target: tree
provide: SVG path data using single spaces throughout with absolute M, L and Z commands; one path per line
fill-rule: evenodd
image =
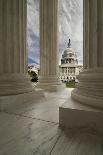
M 29 74 L 31 78 L 31 82 L 38 82 L 38 77 L 36 73 L 34 72 L 36 71 L 28 71 L 28 75 Z

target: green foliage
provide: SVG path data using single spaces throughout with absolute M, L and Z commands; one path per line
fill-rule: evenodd
M 37 74 L 33 71 L 28 71 L 28 75 L 29 74 L 31 78 L 31 82 L 38 82 L 38 78 Z
M 66 87 L 69 88 L 76 88 L 77 83 L 76 85 L 75 81 L 69 81 L 67 82 L 66 83 Z

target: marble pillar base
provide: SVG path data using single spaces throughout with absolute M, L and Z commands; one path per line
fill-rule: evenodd
M 88 105 L 96 108 L 103 108 L 103 97 L 96 96 L 92 96 L 90 93 L 88 96 L 88 94 L 81 91 L 77 89 L 76 89 L 72 91 L 71 95 L 73 99 L 81 103 L 82 104 Z
M 14 95 L 28 92 L 33 91 L 34 89 L 30 81 L 30 79 L 28 75 L 20 74 L 1 74 L 0 77 L 0 96 Z
M 46 91 L 58 91 L 63 89 L 64 87 L 65 89 L 64 85 L 61 84 L 63 83 L 61 83 L 59 78 L 54 76 L 53 78 L 53 76 L 49 76 L 49 77 L 44 78 L 46 77 L 39 77 L 39 81 L 37 85 L 37 87 L 45 90 Z
M 59 106 L 59 124 L 61 128 L 82 128 L 86 129 L 84 128 L 89 128 L 96 131 L 101 132 L 103 135 L 103 110 L 99 110 L 85 105 L 83 105 L 72 100 L 71 96 L 60 108 Z
M 92 70 L 88 70 L 81 73 L 80 72 L 79 78 L 78 76 L 80 82 L 79 83 L 76 89 L 73 90 L 71 94 L 72 98 L 78 102 L 80 102 L 82 104 L 88 105 L 98 108 L 103 108 L 103 74 L 102 69 L 96 68 L 98 69 L 93 70 L 92 68 Z

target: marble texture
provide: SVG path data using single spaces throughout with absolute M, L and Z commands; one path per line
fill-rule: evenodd
M 98 108 L 103 108 L 103 26 L 102 28 L 103 22 L 103 2 L 100 0 L 95 0 L 95 2 L 92 0 L 84 0 L 84 23 L 84 53 L 83 51 L 84 57 L 84 71 L 80 73 L 79 77 L 78 75 L 79 82 L 78 86 L 72 93 L 72 98 L 78 102 L 82 103 L 83 104 L 92 106 Z
M 43 121 L 25 117 L 21 117 L 23 116 L 9 114 L 1 113 L 0 116 L 0 120 L 3 120 L 5 123 L 1 126 L 0 127 L 0 155 L 22 155 L 38 155 L 42 154 L 43 155 L 48 155 L 52 149 L 60 134 L 57 125 L 53 124 L 49 122 Z
M 28 116 L 30 117 L 44 120 L 57 123 L 59 122 L 59 106 L 61 106 L 67 99 L 71 92 L 71 88 L 70 90 L 66 89 L 63 90 L 63 91 L 55 93 L 52 93 L 44 92 L 44 95 L 41 89 L 41 93 L 40 95 L 40 90 L 35 90 L 34 92 L 22 94 L 14 96 L 0 97 L 0 110 L 2 111 L 9 112 L 15 114 L 19 114 L 24 116 Z M 37 91 L 36 95 L 35 92 L 35 91 Z
M 62 104 L 63 105 L 59 107 L 59 121 L 60 127 L 65 128 L 63 127 L 68 128 L 77 128 L 75 129 L 82 128 L 87 128 L 87 127 L 91 129 L 94 129 L 95 131 L 100 133 L 103 134 L 103 122 L 102 124 L 103 118 L 103 111 L 102 109 L 98 109 L 88 106 L 81 104 L 76 102 L 70 98 L 66 100 L 66 102 Z
M 46 90 L 55 91 L 60 89 L 61 85 L 59 77 L 59 58 L 58 41 L 58 0 L 51 0 L 53 1 L 43 0 L 43 1 L 41 0 L 40 3 L 40 75 L 39 80 L 38 87 L 42 88 Z
M 33 91 L 33 87 L 32 87 L 29 76 L 27 74 L 27 56 L 26 37 L 26 4 L 27 6 L 26 0 L 18 1 L 20 0 L 12 0 L 8 1 L 0 0 L 0 96 L 13 95 L 22 93 L 27 92 Z
M 51 155 L 102 155 L 103 153 L 102 139 L 103 137 L 99 136 L 101 135 L 95 135 L 97 134 L 92 132 L 88 130 L 79 130 L 73 131 L 73 129 L 70 133 L 70 131 L 64 131 L 64 133 L 62 133 L 60 138 L 58 142 L 52 152 Z
M 72 89 L 67 89 L 67 88 L 61 92 L 53 93 L 44 92 L 44 97 L 42 94 L 38 99 L 34 96 L 33 98 L 33 93 L 28 95 L 26 99 L 24 97 L 26 94 L 23 96 L 20 95 L 20 98 L 17 96 L 6 97 L 6 101 L 10 103 L 12 100 L 12 104 L 6 105 L 6 103 L 3 109 L 1 109 L 0 116 L 0 155 L 77 155 L 75 154 L 82 155 L 102 155 L 103 153 L 103 137 L 100 133 L 96 133 L 95 130 L 90 130 L 88 127 L 79 129 L 75 128 L 64 130 L 60 129 L 59 126 L 58 120 L 59 112 L 58 110 L 61 105 L 70 97 L 70 94 Z M 5 98 L 4 96 L 3 98 L 3 102 L 1 103 L 5 102 Z M 23 102 L 19 102 L 21 101 L 21 98 Z

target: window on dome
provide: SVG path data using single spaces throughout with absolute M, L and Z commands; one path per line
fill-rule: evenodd
M 71 63 L 71 59 L 69 59 L 69 63 Z

